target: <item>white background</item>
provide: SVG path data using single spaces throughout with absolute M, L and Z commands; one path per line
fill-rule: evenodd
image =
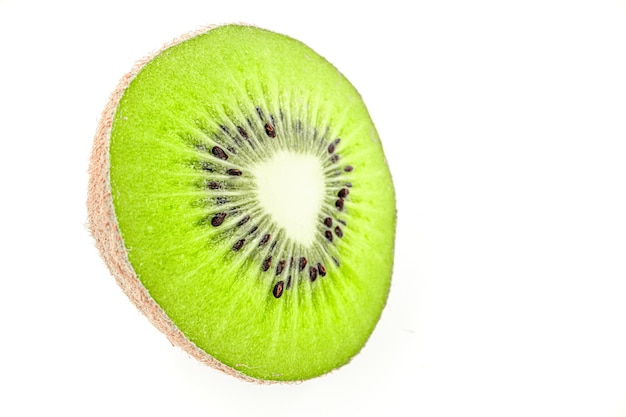
M 0 257 L 0 415 L 129 416 L 337 416 L 341 415 L 446 416 L 626 416 L 626 1 L 385 1 L 377 3 L 249 1 L 0 1 Z M 362 93 L 382 137 L 397 189 L 398 227 L 394 282 L 383 318 L 363 351 L 349 365 L 329 375 L 297 385 L 260 386 L 243 382 L 200 365 L 172 345 L 137 312 L 111 278 L 86 231 L 85 196 L 89 153 L 99 114 L 120 77 L 139 59 L 172 38 L 207 24 L 239 21 L 252 23 L 302 40 L 334 63 Z

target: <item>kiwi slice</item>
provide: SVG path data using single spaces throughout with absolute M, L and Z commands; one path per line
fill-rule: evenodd
M 88 203 L 90 229 L 102 256 L 126 294 L 171 341 L 205 363 L 247 380 L 301 380 L 318 376 L 347 363 L 363 347 L 381 315 L 390 287 L 396 219 L 394 189 L 379 137 L 360 95 L 339 71 L 307 46 L 286 36 L 243 24 L 208 28 L 176 40 L 140 63 L 121 81 L 104 112 L 96 134 L 91 163 Z

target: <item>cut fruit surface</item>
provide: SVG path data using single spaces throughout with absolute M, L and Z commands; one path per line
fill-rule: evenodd
M 364 345 L 376 325 L 386 301 L 391 281 L 396 214 L 393 184 L 378 135 L 360 95 L 338 70 L 304 44 L 285 36 L 251 26 L 229 25 L 211 29 L 166 48 L 124 79 L 100 125 L 92 161 L 89 203 L 91 230 L 111 270 L 133 300 L 169 338 L 198 357 L 206 354 L 211 364 L 224 365 L 237 374 L 260 380 L 301 380 L 321 375 L 348 362 Z M 102 205 L 113 207 L 108 215 Z

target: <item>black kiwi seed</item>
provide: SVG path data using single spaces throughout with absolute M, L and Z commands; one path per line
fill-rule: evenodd
M 284 281 L 280 281 L 275 284 L 275 285 L 272 292 L 273 292 L 273 296 L 276 298 L 280 298 L 283 292 L 284 285 Z
M 283 272 L 286 262 L 285 260 L 280 260 L 278 264 L 276 270 L 276 276 L 280 275 Z
M 336 226 L 334 230 L 337 237 L 342 238 L 343 236 L 343 232 L 339 226 Z
M 216 214 L 213 218 L 212 217 L 211 224 L 215 227 L 216 227 L 220 226 L 223 222 L 228 213 L 221 213 Z
M 264 272 L 268 270 L 270 268 L 272 259 L 272 256 L 268 256 L 264 261 L 262 265 L 262 269 Z
M 343 198 L 344 198 L 349 194 L 349 190 L 347 188 L 343 188 L 337 193 L 338 197 Z
M 323 277 L 326 275 L 326 268 L 320 263 L 318 263 L 317 266 L 318 271 L 320 276 Z
M 233 245 L 232 250 L 236 252 L 236 251 L 240 250 L 243 246 L 245 242 L 245 239 L 240 239 Z
M 333 142 L 329 144 L 327 149 L 329 154 L 332 154 L 335 150 L 337 145 L 340 141 L 342 139 L 338 138 L 333 141 Z
M 336 163 L 339 159 L 339 155 L 337 154 L 333 154 L 330 159 L 332 161 L 330 162 Z
M 225 153 L 223 149 L 218 146 L 214 146 L 212 149 L 212 154 L 218 158 L 223 160 L 227 160 L 228 159 L 228 155 Z
M 353 167 L 350 165 L 348 165 L 344 167 L 344 171 L 346 172 L 350 172 L 353 171 Z
M 243 138 L 248 139 L 248 135 L 244 128 L 240 126 L 237 127 L 239 133 Z
M 330 230 L 326 230 L 325 232 L 325 236 L 328 241 L 331 242 L 332 242 L 333 238 L 333 235 L 331 231 Z
M 275 138 L 276 136 L 276 132 L 274 128 L 274 126 L 269 123 L 266 123 L 265 126 L 265 131 L 268 137 Z
M 306 266 L 307 262 L 307 259 L 305 257 L 301 257 L 299 261 L 299 263 L 298 268 L 300 272 L 303 271 Z
M 235 176 L 240 176 L 242 175 L 242 171 L 238 169 L 228 169 L 227 172 L 228 175 Z
M 324 224 L 328 227 L 332 227 L 332 218 L 328 217 L 327 216 L 324 220 Z
M 207 184 L 208 188 L 215 190 L 216 189 L 222 188 L 220 187 L 222 186 L 218 183 L 214 181 L 211 181 Z
M 336 200 L 335 204 L 336 208 L 340 211 L 342 211 L 344 207 L 344 200 L 340 198 L 341 199 Z
M 269 242 L 271 235 L 269 234 L 265 234 L 259 243 L 259 246 L 263 246 Z
M 316 267 L 310 267 L 309 271 L 309 275 L 311 282 L 313 282 L 317 279 L 318 271 Z

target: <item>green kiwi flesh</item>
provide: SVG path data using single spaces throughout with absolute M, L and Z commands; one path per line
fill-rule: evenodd
M 172 340 L 201 360 L 245 379 L 280 381 L 302 380 L 319 376 L 347 363 L 363 347 L 377 323 L 387 299 L 391 279 L 396 218 L 394 189 L 379 137 L 359 93 L 338 70 L 307 46 L 286 36 L 250 26 L 228 24 L 197 33 L 171 44 L 125 77 L 105 113 L 94 144 L 88 202 L 90 228 L 108 266 L 131 299 Z

